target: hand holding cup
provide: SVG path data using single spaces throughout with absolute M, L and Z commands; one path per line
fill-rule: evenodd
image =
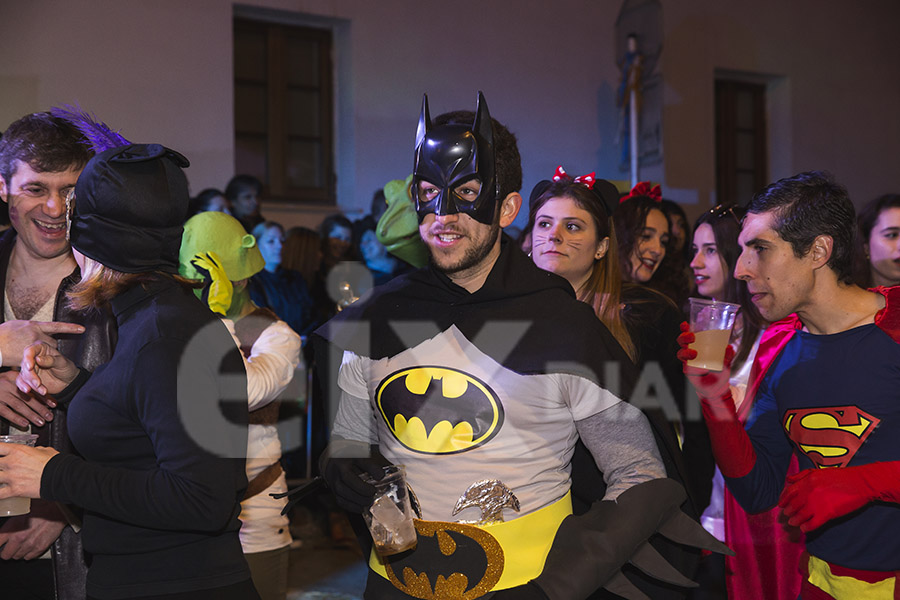
M 708 299 L 690 298 L 690 329 L 694 336 L 691 346 L 697 352 L 694 358 L 687 360 L 687 365 L 712 371 L 719 371 L 723 370 L 725 352 L 728 347 L 736 317 L 740 309 L 740 305 Z
M 691 382 L 701 399 L 708 400 L 717 400 L 731 395 L 729 381 L 731 373 L 731 365 L 735 354 L 734 347 L 726 345 L 721 369 L 715 371 L 710 369 L 691 366 L 691 362 L 697 358 L 697 351 L 692 347 L 695 341 L 695 334 L 691 329 L 687 322 L 682 322 L 681 327 L 681 333 L 678 338 L 679 349 L 677 356 L 684 364 L 683 371 Z
M 46 463 L 58 452 L 54 449 L 45 447 L 34 448 L 34 443 L 38 436 L 34 434 L 18 434 L 12 435 L 0 436 L 0 516 L 8 516 L 28 513 L 30 509 L 30 498 L 39 498 L 41 478 Z

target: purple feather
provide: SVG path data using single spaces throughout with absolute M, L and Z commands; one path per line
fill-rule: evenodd
M 116 131 L 111 130 L 105 123 L 96 121 L 93 115 L 88 114 L 77 105 L 73 106 L 68 104 L 61 107 L 52 107 L 50 112 L 53 116 L 66 120 L 78 129 L 86 138 L 96 154 L 109 149 L 129 145 L 131 143 Z

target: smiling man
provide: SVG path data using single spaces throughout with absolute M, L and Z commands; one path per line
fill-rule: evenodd
M 30 146 L 20 141 L 21 148 L 16 148 L 17 137 L 24 128 L 39 125 L 54 127 L 62 126 L 48 121 L 55 118 L 45 115 L 32 115 L 10 126 L 3 138 L 4 153 L 0 183 L 0 194 L 8 205 L 10 221 L 15 234 L 6 237 L 14 239 L 8 261 L 5 298 L 12 318 L 29 320 L 37 316 L 51 316 L 54 296 L 60 280 L 72 273 L 76 265 L 66 238 L 66 195 L 73 187 L 90 154 L 86 147 L 79 147 L 76 137 L 68 149 L 55 144 L 42 155 L 27 156 Z M 46 143 L 28 141 L 38 148 L 47 148 Z
M 339 373 L 320 377 L 338 383 L 340 400 L 331 445 L 322 460 L 323 474 L 343 507 L 358 514 L 372 506 L 375 489 L 358 476 L 367 473 L 380 480 L 384 464 L 402 464 L 421 511 L 417 549 L 391 557 L 372 555 L 365 597 L 391 600 L 415 597 L 542 599 L 584 598 L 600 587 L 630 586 L 618 569 L 655 532 L 662 514 L 677 514 L 685 493 L 679 484 L 667 478 L 649 423 L 639 410 L 623 401 L 635 378 L 633 365 L 587 304 L 578 302 L 568 281 L 536 267 L 500 230 L 512 223 L 520 207 L 521 163 L 514 135 L 489 115 L 481 94 L 476 112 L 451 112 L 431 120 L 426 98 L 417 130 L 412 194 L 420 223 L 419 232 L 431 255 L 431 266 L 383 284 L 317 332 L 343 352 Z M 573 516 L 570 471 L 575 442 L 580 436 L 605 475 L 607 494 L 584 515 Z M 622 543 L 616 550 L 606 544 L 610 537 Z
M 728 370 L 716 374 L 685 367 L 701 397 L 716 460 L 733 495 L 747 512 L 761 512 L 779 504 L 790 523 L 808 534 L 801 569 L 807 576 L 803 584 L 802 598 L 895 598 L 896 573 L 900 566 L 900 456 L 897 441 L 900 418 L 900 287 L 865 290 L 853 284 L 850 267 L 856 216 L 845 189 L 822 172 L 807 172 L 774 183 L 753 197 L 738 240 L 742 248 L 734 276 L 746 282 L 753 303 L 765 319 L 774 322 L 764 333 L 746 396 L 754 401 L 746 432 L 737 417 L 728 386 Z M 800 473 L 785 477 L 792 454 L 799 460 Z M 679 354 L 689 360 L 692 349 Z
M 81 278 L 66 236 L 66 197 L 92 154 L 83 136 L 68 122 L 49 113 L 33 113 L 11 123 L 0 140 L 0 197 L 7 203 L 12 227 L 0 236 L 0 296 L 3 302 L 2 337 L 3 366 L 19 365 L 22 348 L 37 339 L 57 343 L 48 333 L 77 333 L 84 327 L 52 322 L 63 321 L 88 325 L 85 335 L 65 336 L 58 341 L 59 349 L 89 370 L 106 361 L 115 335 L 104 315 L 77 315 L 65 306 L 64 292 Z M 62 510 L 55 503 L 33 500 L 31 514 L 0 520 L 0 596 L 74 600 L 84 597 L 84 568 L 80 542 Z M 16 373 L 3 367 L 0 380 L 0 429 L 30 427 L 39 435 L 38 444 L 70 452 L 64 407 L 48 406 L 17 391 L 14 381 Z M 51 560 L 31 560 L 46 555 L 52 543 L 55 573 L 51 573 Z

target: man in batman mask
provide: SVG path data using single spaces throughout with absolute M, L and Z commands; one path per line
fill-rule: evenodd
M 365 473 L 379 480 L 384 464 L 403 464 L 421 512 L 416 549 L 391 557 L 371 555 L 365 598 L 580 600 L 602 587 L 633 598 L 643 597 L 618 571 L 627 560 L 651 567 L 659 558 L 645 542 L 657 530 L 678 541 L 689 542 L 690 520 L 677 510 L 685 496 L 680 484 L 665 478 L 665 470 L 646 417 L 624 401 L 636 375 L 626 355 L 587 305 L 577 301 L 566 280 L 538 268 L 500 230 L 513 222 L 522 203 L 520 159 L 514 135 L 491 117 L 480 93 L 476 113 L 456 112 L 430 118 L 426 96 L 418 126 L 412 193 L 418 214 L 420 235 L 430 251 L 431 265 L 378 288 L 316 332 L 342 353 L 338 372 L 320 378 L 338 383 L 333 392 L 340 397 L 331 444 L 321 460 L 324 477 L 342 506 L 357 515 L 373 503 L 374 488 L 359 477 Z M 572 515 L 570 463 L 577 438 L 581 437 L 605 477 L 606 495 L 581 516 Z M 677 585 L 691 584 L 672 569 L 666 580 Z

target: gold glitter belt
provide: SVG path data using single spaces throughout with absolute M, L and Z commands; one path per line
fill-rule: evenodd
M 557 530 L 564 519 L 572 513 L 571 491 L 559 500 L 536 511 L 512 520 L 485 525 L 477 525 L 448 522 L 415 520 L 420 546 L 424 537 L 437 537 L 441 552 L 448 556 L 456 550 L 458 535 L 475 541 L 487 558 L 487 569 L 479 582 L 452 582 L 455 575 L 428 577 L 426 573 L 416 573 L 407 566 L 400 574 L 395 572 L 402 564 L 392 565 L 394 556 L 384 560 L 372 550 L 369 561 L 369 568 L 392 583 L 403 592 L 418 598 L 432 598 L 451 597 L 439 592 L 439 586 L 450 586 L 469 590 L 460 597 L 475 598 L 490 591 L 509 588 L 524 584 L 540 575 Z M 422 584 L 432 589 L 415 591 Z M 413 556 L 418 548 L 406 554 Z M 410 580 L 418 580 L 417 585 Z

